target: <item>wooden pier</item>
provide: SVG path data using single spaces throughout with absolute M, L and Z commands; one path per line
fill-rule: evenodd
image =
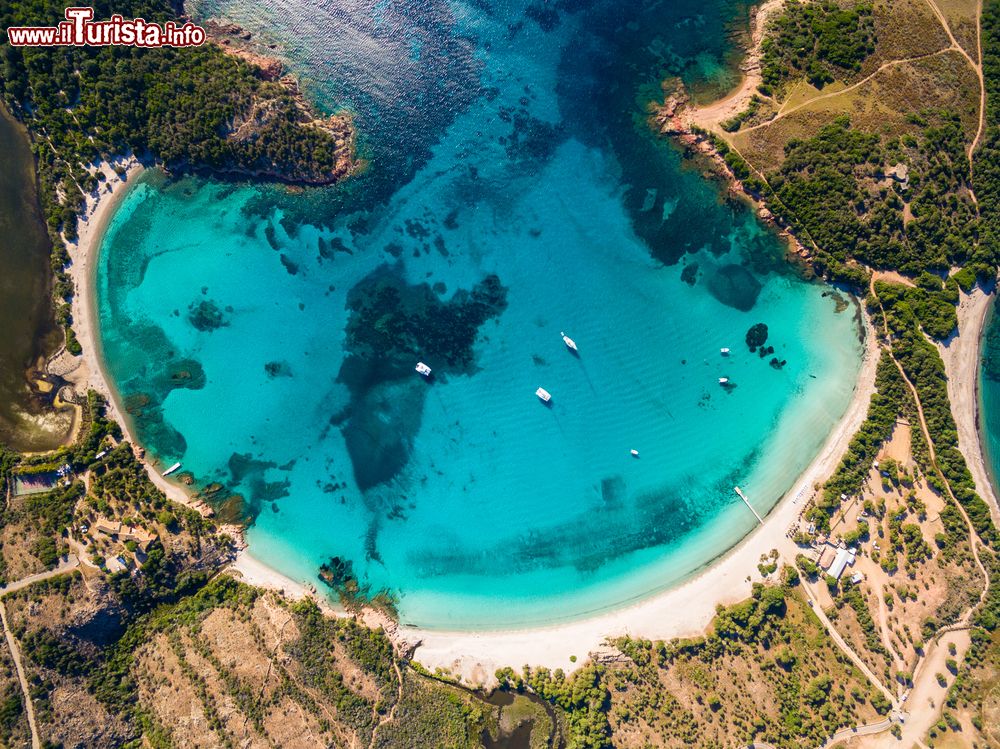
M 753 513 L 759 522 L 763 524 L 764 522 L 762 518 L 759 514 L 753 507 L 741 489 L 737 486 L 733 488 L 736 493 Z

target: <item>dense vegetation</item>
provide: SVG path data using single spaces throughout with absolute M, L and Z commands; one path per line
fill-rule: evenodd
M 862 63 L 874 50 L 875 38 L 871 4 L 859 3 L 847 8 L 832 0 L 820 2 L 801 3 L 795 2 L 787 3 L 779 16 L 773 21 L 767 39 L 763 42 L 762 75 L 766 93 L 795 78 L 803 77 L 818 88 L 859 71 Z
M 882 354 L 877 365 L 876 378 L 876 391 L 871 398 L 866 418 L 852 439 L 835 472 L 826 482 L 822 493 L 809 508 L 806 516 L 822 530 L 828 530 L 830 518 L 841 504 L 841 495 L 854 496 L 859 494 L 881 446 L 891 435 L 903 401 L 908 395 L 897 369 L 888 355 Z
M 86 196 L 101 188 L 102 175 L 92 175 L 86 166 L 129 153 L 151 157 L 172 169 L 199 168 L 241 171 L 293 181 L 328 182 L 343 175 L 347 132 L 338 133 L 304 123 L 307 117 L 291 92 L 283 85 L 258 79 L 253 68 L 211 44 L 198 48 L 57 47 L 45 48 L 12 48 L 4 38 L 0 46 L 0 92 L 7 107 L 26 123 L 34 139 L 43 208 L 54 244 L 53 259 L 57 305 L 73 296 L 72 284 L 64 269 L 68 261 L 60 234 L 73 241 L 76 235 L 76 219 Z M 54 0 L 13 0 L 0 5 L 0 27 L 53 24 L 62 19 L 65 5 Z M 169 0 L 96 0 L 95 19 L 109 18 L 113 12 L 158 22 L 177 19 Z M 72 334 L 68 307 L 58 307 L 58 318 L 66 327 L 71 352 L 80 348 Z
M 970 172 L 960 123 L 956 115 L 928 112 L 913 118 L 920 126 L 920 136 L 885 137 L 853 128 L 847 116 L 839 117 L 807 140 L 791 140 L 785 147 L 786 158 L 775 173 L 767 175 L 767 186 L 755 179 L 749 186 L 760 191 L 773 191 L 784 216 L 803 239 L 813 244 L 817 255 L 813 265 L 821 272 L 863 287 L 865 272 L 855 263 L 916 275 L 929 271 L 946 274 L 950 267 L 977 261 L 982 264 L 975 269 L 988 276 L 989 270 L 978 254 L 976 209 L 966 193 Z
M 973 180 L 982 216 L 983 245 L 1000 249 L 1000 3 L 996 0 L 987 0 L 983 3 L 982 18 L 982 61 L 985 86 L 987 91 L 985 129 L 975 159 Z
M 947 379 L 943 361 L 937 349 L 921 331 L 920 321 L 909 302 L 905 289 L 897 285 L 876 282 L 875 289 L 892 338 L 892 352 L 916 390 L 935 449 L 937 464 L 955 497 L 965 510 L 979 536 L 987 543 L 996 543 L 998 537 L 987 505 L 975 491 L 975 483 L 958 445 L 958 435 L 947 391 Z M 940 493 L 945 494 L 945 489 L 934 471 L 928 471 L 927 482 Z

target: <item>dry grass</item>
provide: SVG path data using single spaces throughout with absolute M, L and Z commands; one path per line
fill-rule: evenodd
M 977 0 L 932 0 L 945 17 L 957 41 L 974 60 L 978 60 L 976 25 L 977 7 Z
M 897 137 L 906 134 L 918 135 L 922 128 L 910 120 L 911 114 L 945 109 L 959 114 L 968 139 L 972 140 L 978 123 L 978 82 L 975 74 L 957 51 L 946 53 L 885 69 L 861 85 L 830 95 L 830 87 L 825 88 L 822 97 L 807 100 L 800 87 L 796 97 L 806 103 L 784 107 L 785 115 L 757 129 L 745 129 L 729 137 L 732 143 L 750 163 L 765 172 L 778 168 L 784 159 L 784 147 L 791 139 L 811 137 L 821 127 L 840 115 L 847 115 L 855 127 L 865 131 L 881 133 L 888 137 Z
M 770 725 L 782 723 L 780 690 L 790 677 L 773 661 L 783 644 L 772 643 L 769 650 L 747 645 L 737 654 L 730 653 L 710 658 L 693 657 L 681 654 L 665 666 L 655 668 L 616 664 L 609 667 L 608 682 L 612 697 L 610 719 L 617 746 L 687 747 L 691 745 L 679 732 L 678 725 L 697 726 L 698 746 L 738 746 L 745 733 L 738 726 L 759 719 Z M 795 655 L 794 677 L 803 689 L 817 674 L 829 675 L 833 680 L 830 702 L 836 704 L 851 725 L 878 720 L 878 715 L 868 702 L 855 700 L 852 691 L 865 696 L 870 694 L 869 684 L 854 668 L 844 664 L 842 655 L 829 639 L 819 621 L 797 593 L 787 595 L 786 622 L 795 635 L 788 647 Z M 721 705 L 713 707 L 710 703 L 710 695 L 715 695 Z
M 904 59 L 928 54 L 949 46 L 950 40 L 925 0 L 881 0 L 874 4 L 873 14 L 877 41 L 875 53 L 864 63 L 861 78 L 869 74 L 886 61 Z

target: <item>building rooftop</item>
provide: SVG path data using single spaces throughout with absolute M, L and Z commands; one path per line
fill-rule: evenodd
M 833 562 L 828 569 L 828 574 L 837 579 L 842 575 L 847 566 L 855 561 L 855 550 L 842 548 L 837 550 L 836 555 Z

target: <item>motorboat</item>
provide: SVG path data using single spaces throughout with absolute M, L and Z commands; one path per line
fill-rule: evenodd
M 548 404 L 551 400 L 551 395 L 548 391 L 541 387 L 539 387 L 535 392 L 536 396 L 543 402 Z

